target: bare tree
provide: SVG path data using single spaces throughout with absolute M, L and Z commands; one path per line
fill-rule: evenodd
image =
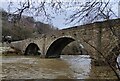
M 57 12 L 63 9 L 61 9 L 62 2 L 61 2 L 57 0 L 50 0 L 49 2 L 46 0 L 40 0 L 42 1 L 34 0 L 23 0 L 25 1 L 21 1 L 18 3 L 18 7 L 13 11 L 13 14 L 17 14 L 17 18 L 14 20 L 18 21 L 17 20 L 19 21 L 20 20 L 22 15 L 26 14 L 29 15 L 27 14 L 32 14 L 32 16 L 40 17 L 44 17 L 44 21 L 45 20 L 50 23 L 52 22 L 50 22 L 52 18 L 54 18 L 52 15 L 59 13 Z M 9 13 L 11 9 L 11 6 L 15 6 L 13 4 L 13 2 L 9 2 L 8 9 Z
M 85 23 L 89 23 L 94 22 L 100 20 L 109 20 L 114 17 L 116 17 L 117 19 L 117 17 L 116 13 L 112 10 L 112 7 L 111 7 L 113 3 L 111 3 L 111 0 L 103 1 L 105 0 L 91 0 L 87 2 L 81 3 L 83 2 L 77 2 L 73 1 L 69 2 L 64 2 L 57 0 L 53 0 L 55 1 L 51 0 L 52 1 L 48 2 L 45 0 L 44 0 L 40 2 L 33 1 L 33 2 L 30 0 L 28 0 L 24 2 L 21 2 L 21 7 L 17 9 L 14 13 L 20 14 L 18 16 L 18 20 L 20 19 L 22 14 L 26 11 L 35 12 L 31 14 L 38 16 L 43 16 L 47 18 L 45 19 L 51 20 L 51 18 L 55 18 L 50 14 L 50 12 L 48 12 L 49 7 L 51 7 L 51 11 L 53 10 L 53 12 L 51 13 L 55 14 L 59 13 L 66 12 L 73 9 L 72 14 L 67 18 L 66 19 L 67 24 L 74 22 L 75 24 L 78 23 L 82 22 Z M 116 33 L 115 28 L 110 24 L 112 23 L 108 22 L 109 27 L 112 32 L 114 36 L 116 36 L 117 39 L 120 40 L 120 38 Z M 117 73 L 113 68 L 109 62 L 108 60 L 107 62 L 113 70 L 118 78 L 119 80 L 119 74 L 117 74 Z M 96 50 L 104 57 L 104 55 L 96 48 L 92 46 L 89 42 L 85 41 L 87 43 Z M 120 68 L 117 62 L 117 65 L 119 69 L 120 72 Z M 119 43 L 120 44 L 119 40 L 118 43 L 118 45 Z M 117 46 L 120 46 L 120 45 L 119 45 Z M 35 6 L 36 5 L 38 6 Z
M 83 22 L 84 19 L 85 21 L 85 23 L 90 23 L 100 20 L 106 20 L 109 22 L 107 23 L 109 28 L 115 37 L 117 38 L 118 42 L 118 47 L 116 49 L 120 50 L 120 44 L 119 46 L 120 42 L 119 43 L 120 39 L 119 35 L 117 35 L 117 33 L 114 27 L 109 20 L 113 18 L 114 17 L 118 18 L 117 17 L 117 16 L 113 10 L 112 9 L 110 3 L 111 5 L 110 1 L 111 0 L 109 0 L 105 2 L 102 1 L 104 0 L 99 0 L 99 2 L 96 0 L 94 0 L 90 2 L 86 2 L 85 4 L 82 4 L 78 7 L 80 8 L 75 9 L 74 13 L 72 15 L 71 14 L 69 18 L 67 18 L 68 23 L 76 22 L 75 23 L 75 24 L 78 23 Z M 105 58 L 104 54 L 95 47 L 91 45 L 88 41 L 84 40 L 84 39 L 83 37 L 84 42 L 85 42 L 97 51 L 98 51 L 100 55 L 104 58 L 106 62 L 112 69 L 116 75 L 118 79 L 120 79 L 119 75 L 112 65 L 111 64 L 109 60 L 105 59 Z M 117 61 L 116 62 L 117 66 L 120 72 L 120 67 Z M 115 55 L 114 53 L 113 55 Z

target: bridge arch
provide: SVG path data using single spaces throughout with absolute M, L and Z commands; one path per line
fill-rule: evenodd
M 40 49 L 37 44 L 33 43 L 31 43 L 26 47 L 24 55 L 40 55 L 42 53 L 38 52 L 41 50 Z
M 47 58 L 50 57 L 60 57 L 60 55 L 62 51 L 65 47 L 65 46 L 74 41 L 75 41 L 75 39 L 71 37 L 64 37 L 66 36 L 58 38 L 52 42 L 48 49 L 45 57 Z

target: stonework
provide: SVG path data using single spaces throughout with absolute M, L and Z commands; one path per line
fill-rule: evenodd
M 61 53 L 65 46 L 69 44 L 69 43 L 75 41 L 79 43 L 77 44 L 81 44 L 88 53 L 92 59 L 93 58 L 94 58 L 93 61 L 96 65 L 100 63 L 102 64 L 103 62 L 101 61 L 106 61 L 106 59 L 112 59 L 113 63 L 116 59 L 116 58 L 120 53 L 118 52 L 120 47 L 119 48 L 120 31 L 120 19 L 114 19 L 116 20 L 112 20 L 101 22 L 97 22 L 80 26 L 73 27 L 61 30 L 60 30 L 53 32 L 40 35 L 39 37 L 31 38 L 25 40 L 13 42 L 11 43 L 11 47 L 13 47 L 20 50 L 24 54 L 26 51 L 26 47 L 27 49 L 28 45 L 32 43 L 33 44 L 37 45 L 39 47 L 39 51 L 41 55 L 41 56 L 46 57 L 59 57 Z M 113 50 L 116 48 L 117 50 Z M 117 51 L 117 53 L 115 52 Z M 101 54 L 102 52 L 102 56 Z

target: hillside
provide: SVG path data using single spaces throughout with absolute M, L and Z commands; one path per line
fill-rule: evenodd
M 18 21 L 16 20 L 18 19 L 16 19 L 18 15 L 16 14 L 12 14 L 5 12 L 7 11 L 2 10 L 0 11 L 2 14 L 2 36 L 12 36 L 12 39 L 13 41 L 27 39 L 25 38 L 33 37 L 37 35 L 47 33 L 52 31 L 56 31 L 54 30 L 58 29 L 47 24 L 41 23 L 43 22 L 35 21 L 33 17 L 26 16 L 22 16 L 20 20 Z

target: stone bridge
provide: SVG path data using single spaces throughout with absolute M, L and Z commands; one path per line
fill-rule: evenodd
M 94 65 L 106 64 L 104 61 L 108 60 L 114 65 L 117 59 L 117 57 L 120 53 L 119 45 L 120 31 L 120 19 L 113 19 L 115 20 L 111 20 L 102 22 L 97 22 L 85 25 L 73 27 L 65 29 L 52 32 L 42 35 L 41 35 L 38 37 L 30 38 L 25 40 L 13 42 L 11 43 L 11 47 L 13 47 L 20 50 L 24 55 L 28 55 L 32 53 L 36 54 L 40 54 L 40 56 L 47 57 L 60 57 L 61 53 L 65 46 L 74 41 L 77 41 L 78 45 L 82 45 L 87 51 L 92 59 L 92 63 L 96 64 Z M 110 30 L 112 29 L 115 33 L 114 33 Z

